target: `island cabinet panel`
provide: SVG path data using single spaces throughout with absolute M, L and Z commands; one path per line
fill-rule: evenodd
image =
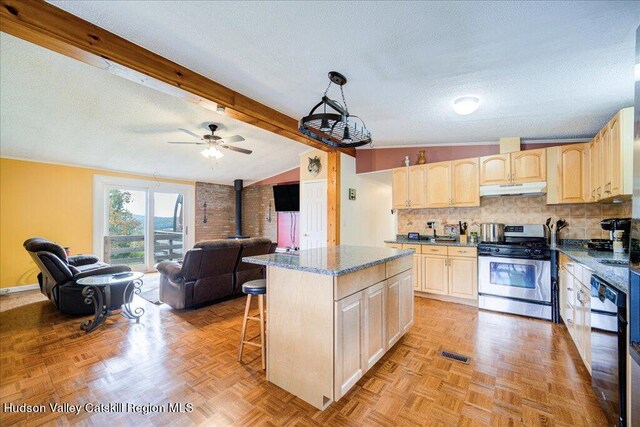
M 373 284 L 385 280 L 385 272 L 386 268 L 384 263 L 382 263 L 372 267 L 347 274 L 342 276 L 338 276 L 334 282 L 335 289 L 334 291 L 335 299 L 339 300 L 347 296 L 355 293 Z M 409 262 L 405 264 L 409 266 L 404 268 L 406 269 L 411 268 L 411 259 L 407 257 Z
M 364 361 L 361 350 L 364 346 L 365 330 L 365 314 L 363 292 L 359 292 L 335 303 L 336 326 L 335 333 L 335 370 L 336 374 L 335 383 L 335 400 L 344 395 L 363 375 L 365 369 L 363 365 Z
M 404 257 L 399 259 L 397 259 L 386 263 L 386 277 L 389 278 L 407 270 L 411 269 L 413 262 L 411 257 Z
M 400 328 L 402 334 L 406 333 L 413 324 L 414 303 L 414 299 L 413 275 L 411 270 L 400 275 L 399 303 L 400 319 Z
M 267 270 L 267 380 L 299 397 L 319 409 L 325 409 L 334 399 L 334 285 L 332 276 L 315 274 L 307 272 L 269 266 Z
M 384 354 L 386 349 L 385 334 L 386 327 L 385 323 L 384 302 L 384 283 L 380 283 L 367 289 L 364 294 L 365 298 L 364 310 L 364 342 L 363 363 L 366 370 L 370 369 Z
M 386 329 L 387 335 L 387 348 L 391 348 L 400 338 L 402 330 L 400 320 L 400 276 L 398 275 L 387 280 L 385 286 Z

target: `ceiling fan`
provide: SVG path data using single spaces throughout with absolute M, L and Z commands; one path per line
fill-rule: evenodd
M 251 150 L 228 145 L 229 143 L 240 142 L 245 140 L 241 135 L 235 135 L 227 137 L 222 137 L 215 135 L 218 125 L 214 124 L 209 124 L 208 126 L 212 133 L 200 136 L 193 132 L 179 127 L 179 130 L 188 134 L 199 140 L 198 142 L 178 142 L 170 141 L 169 144 L 207 145 L 207 148 L 200 153 L 207 158 L 212 157 L 219 158 L 223 157 L 223 153 L 218 150 L 218 147 L 244 154 L 252 154 Z

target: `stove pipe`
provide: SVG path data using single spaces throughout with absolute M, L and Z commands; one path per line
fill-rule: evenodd
M 235 209 L 235 237 L 238 238 L 242 237 L 242 202 L 243 180 L 237 178 L 234 182 L 234 186 L 236 202 Z

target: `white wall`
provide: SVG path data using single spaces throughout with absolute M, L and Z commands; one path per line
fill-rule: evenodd
M 341 223 L 340 238 L 340 243 L 344 245 L 375 246 L 384 246 L 384 240 L 390 240 L 395 238 L 396 228 L 396 216 L 391 214 L 392 202 L 391 171 L 378 172 L 356 175 L 355 157 L 341 154 L 341 206 L 340 219 Z M 349 200 L 349 188 L 356 188 L 356 201 Z

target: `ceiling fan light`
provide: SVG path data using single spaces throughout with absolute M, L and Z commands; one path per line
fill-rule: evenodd
M 213 147 L 209 149 L 213 152 L 212 153 L 211 156 L 217 159 L 219 159 L 223 157 L 224 155 L 221 151 L 216 148 Z
M 476 111 L 480 104 L 480 98 L 473 96 L 464 96 L 459 98 L 458 98 L 453 101 L 453 108 L 456 113 L 460 115 L 468 115 Z
M 203 150 L 202 149 L 201 153 L 205 158 L 209 158 L 211 155 L 209 151 L 209 148 L 207 148 Z

